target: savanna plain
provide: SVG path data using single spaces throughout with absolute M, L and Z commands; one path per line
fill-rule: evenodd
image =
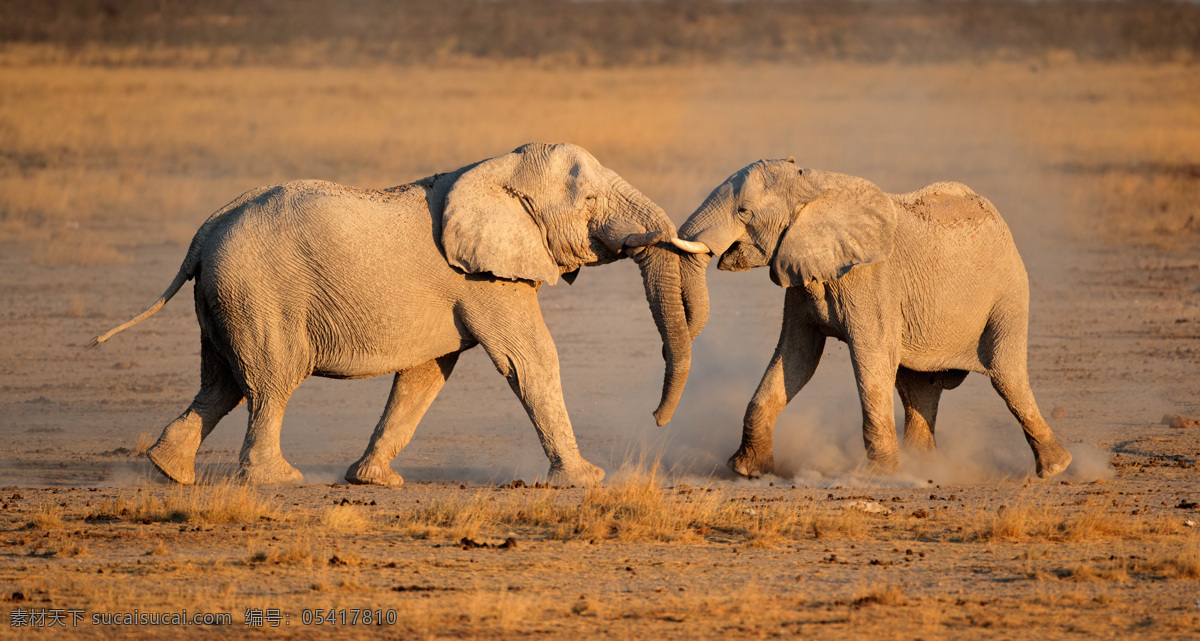
M 209 637 L 211 627 L 92 626 L 93 612 L 229 612 L 238 635 L 424 638 L 1101 638 L 1192 638 L 1200 633 L 1200 425 L 1200 277 L 1200 76 L 1189 62 L 1081 61 L 1067 54 L 994 61 L 662 64 L 579 68 L 516 62 L 415 65 L 101 65 L 10 57 L 0 67 L 0 294 L 0 637 Z M 694 346 L 691 381 L 673 423 L 658 429 L 651 418 L 663 370 L 635 265 L 623 262 L 585 271 L 575 284 L 542 289 L 542 307 L 559 349 L 567 404 L 583 454 L 609 471 L 604 485 L 589 489 L 540 486 L 547 466 L 528 418 L 480 350 L 469 351 L 394 466 L 407 481 L 396 489 L 346 486 L 340 476 L 362 450 L 386 399 L 391 380 L 309 381 L 294 395 L 283 428 L 283 450 L 307 478 L 299 487 L 244 488 L 229 480 L 246 421 L 244 408 L 226 418 L 201 448 L 202 483 L 187 488 L 164 483 L 144 457 L 145 449 L 199 388 L 199 344 L 188 285 L 159 315 L 91 352 L 89 339 L 145 308 L 169 284 L 194 231 L 209 214 L 253 186 L 306 177 L 381 189 L 506 152 L 532 140 L 577 142 L 656 201 L 678 224 L 730 173 L 759 158 L 795 157 L 799 165 L 861 175 L 896 193 L 941 180 L 962 181 L 992 200 L 1011 226 L 1031 280 L 1029 368 L 1042 413 L 1076 458 L 1071 470 L 1040 481 L 1017 424 L 981 376 L 943 397 L 936 458 L 905 457 L 903 474 L 883 479 L 864 473 L 859 408 L 845 347 L 830 343 L 821 370 L 785 411 L 776 430 L 776 475 L 752 481 L 734 478 L 722 464 L 738 445 L 742 414 L 777 338 L 783 295 L 763 272 L 709 274 L 713 316 Z M 12 611 L 83 609 L 88 618 L 75 627 L 13 628 Z M 304 610 L 395 611 L 393 625 L 305 621 Z M 279 627 L 242 625 L 251 609 L 280 611 Z

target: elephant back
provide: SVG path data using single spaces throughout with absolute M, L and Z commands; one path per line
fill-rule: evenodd
M 992 203 L 963 184 L 954 182 L 939 182 L 910 193 L 892 196 L 902 210 L 928 223 L 943 226 L 959 226 L 974 227 L 989 223 L 1003 224 L 1002 218 Z

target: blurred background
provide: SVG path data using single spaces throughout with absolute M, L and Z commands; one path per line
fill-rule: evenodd
M 628 2 L 141 1 L 63 2 L 13 0 L 0 8 L 0 335 L 0 483 L 81 484 L 134 482 L 154 476 L 140 453 L 199 389 L 199 335 L 187 286 L 158 316 L 91 352 L 82 349 L 93 336 L 143 310 L 169 284 L 197 227 L 209 214 L 254 186 L 308 177 L 379 189 L 498 155 L 532 140 L 579 143 L 665 208 L 678 225 L 725 177 L 756 159 L 795 156 L 799 165 L 861 175 L 893 193 L 941 180 L 963 181 L 994 202 L 1012 229 L 1032 279 L 1030 371 L 1043 414 L 1075 454 L 1078 479 L 1104 476 L 1110 455 L 1172 413 L 1200 414 L 1200 72 L 1200 5 L 1189 2 L 862 1 Z M 677 475 L 728 479 L 723 464 L 739 443 L 742 415 L 778 337 L 783 294 L 762 271 L 708 274 L 714 307 L 709 326 L 696 342 L 691 380 L 674 422 L 658 429 L 650 416 L 662 385 L 659 345 L 634 264 L 617 263 L 583 272 L 577 284 L 542 289 L 543 312 L 559 348 L 566 399 L 584 455 L 612 472 L 629 460 L 656 460 Z M 820 371 L 783 414 L 776 430 L 777 479 L 805 484 L 975 482 L 1025 478 L 1033 462 L 1018 425 L 980 375 L 944 397 L 938 427 L 941 461 L 906 464 L 905 476 L 881 480 L 861 479 L 861 416 L 845 346 L 830 342 Z M 394 467 L 410 481 L 533 481 L 547 466 L 525 412 L 481 350 L 464 358 Z M 361 453 L 386 399 L 390 378 L 359 381 L 310 380 L 295 393 L 283 428 L 283 451 L 311 482 L 334 482 Z M 205 462 L 234 462 L 247 419 L 243 407 L 227 417 L 202 447 Z

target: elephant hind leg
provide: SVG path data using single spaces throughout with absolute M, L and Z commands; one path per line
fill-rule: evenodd
M 422 364 L 396 373 L 392 389 L 385 408 L 363 456 L 348 469 L 344 479 L 353 484 L 370 484 L 388 486 L 398 486 L 403 484 L 403 477 L 390 468 L 390 462 L 409 442 L 419 422 L 451 374 L 459 356 L 460 352 L 454 352 Z
M 249 405 L 249 423 L 247 433 L 239 457 L 239 479 L 246 483 L 259 485 L 274 484 L 290 484 L 302 482 L 303 475 L 284 458 L 280 446 L 280 435 L 286 404 L 293 390 L 268 389 L 247 394 Z
M 939 402 L 943 388 L 935 378 L 936 373 L 920 372 L 900 367 L 897 374 L 896 385 L 905 413 L 904 445 L 906 449 L 921 451 L 933 451 L 936 447 L 934 433 Z
M 1012 332 L 1012 324 L 1008 324 L 1008 332 L 996 332 L 990 323 L 980 344 L 990 344 L 995 347 L 984 361 L 994 388 L 1005 401 L 1010 411 L 1021 424 L 1026 438 L 1035 456 L 1037 475 L 1041 478 L 1048 478 L 1065 470 L 1073 458 L 1057 441 L 1038 409 L 1028 378 L 1026 357 L 1026 323 L 1021 321 L 1019 332 Z
M 202 337 L 201 356 L 201 388 L 191 404 L 182 414 L 165 427 L 157 442 L 147 451 L 148 458 L 159 471 L 172 480 L 184 484 L 195 483 L 195 456 L 203 439 L 209 434 L 220 420 L 244 400 L 244 395 L 231 370 L 208 340 Z

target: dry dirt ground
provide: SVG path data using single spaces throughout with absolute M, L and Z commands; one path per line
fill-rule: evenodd
M 133 612 L 229 613 L 239 635 L 248 609 L 280 612 L 261 634 L 417 637 L 625 637 L 1005 638 L 1190 637 L 1200 627 L 1199 425 L 1163 424 L 1164 414 L 1200 418 L 1200 76 L 1187 64 L 1084 63 L 1052 57 L 1021 63 L 752 65 L 563 70 L 483 64 L 438 70 L 383 66 L 355 69 L 157 69 L 11 65 L 0 68 L 0 611 L 0 636 L 40 639 L 65 630 L 11 627 L 13 612 L 62 611 L 69 635 L 207 637 L 212 628 L 92 625 L 93 614 Z M 207 484 L 189 490 L 163 484 L 139 454 L 198 389 L 198 335 L 187 286 L 158 316 L 89 352 L 90 338 L 145 308 L 168 284 L 196 227 L 209 213 L 253 186 L 300 177 L 382 188 L 500 154 L 530 140 L 576 141 L 682 221 L 725 176 L 757 158 L 795 156 L 801 165 L 861 175 L 896 193 L 944 179 L 962 181 L 993 200 L 1012 228 L 1032 279 L 1030 371 L 1043 412 L 1076 461 L 1062 477 L 1040 482 L 1016 423 L 981 376 L 944 397 L 937 460 L 906 460 L 904 474 L 883 480 L 862 474 L 859 411 L 844 345 L 830 344 L 822 369 L 779 420 L 776 448 L 779 475 L 751 483 L 728 476 L 722 462 L 737 446 L 741 416 L 776 339 L 783 293 L 762 273 L 709 273 L 713 316 L 695 345 L 692 378 L 674 422 L 658 429 L 650 417 L 662 382 L 658 341 L 632 264 L 585 270 L 575 285 L 543 289 L 543 310 L 559 348 L 566 399 L 584 455 L 609 470 L 610 484 L 596 491 L 531 487 L 548 466 L 519 404 L 482 353 L 467 354 L 394 467 L 408 480 L 400 490 L 341 486 L 341 473 L 362 452 L 391 382 L 309 380 L 292 399 L 282 438 L 285 455 L 307 475 L 305 486 L 251 490 L 224 483 L 244 432 L 244 408 L 227 417 L 201 449 Z M 394 625 L 355 623 L 350 610 L 395 611 Z

